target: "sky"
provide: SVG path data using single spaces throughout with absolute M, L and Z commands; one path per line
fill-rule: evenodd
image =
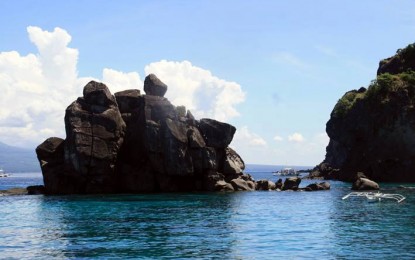
M 65 108 L 82 94 L 83 86 L 92 79 L 104 82 L 113 93 L 127 89 L 139 89 L 143 92 L 143 82 L 146 75 L 153 73 L 169 86 L 166 96 L 174 105 L 185 105 L 198 118 L 209 117 L 232 124 L 238 129 L 231 144 L 247 163 L 314 166 L 323 160 L 329 139 L 325 132 L 325 125 L 336 102 L 346 91 L 366 86 L 375 78 L 379 61 L 395 54 L 396 50 L 415 42 L 415 2 L 411 0 L 394 1 L 378 0 L 354 1 L 303 0 L 281 1 L 217 1 L 213 0 L 117 1 L 90 0 L 70 1 L 29 1 L 1 0 L 0 5 L 0 141 L 10 145 L 33 149 L 49 136 L 65 137 L 63 116 Z

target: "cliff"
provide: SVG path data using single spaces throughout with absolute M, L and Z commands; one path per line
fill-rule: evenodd
M 138 90 L 126 90 L 112 95 L 104 84 L 92 81 L 85 86 L 81 97 L 67 107 L 65 117 L 66 139 L 51 137 L 38 146 L 36 151 L 43 175 L 46 194 L 125 193 L 185 191 L 237 190 L 236 182 L 255 188 L 253 180 L 242 172 L 245 167 L 243 160 L 235 151 L 228 147 L 232 140 L 236 129 L 229 124 L 210 119 L 197 120 L 183 107 L 174 107 L 164 96 L 168 86 L 152 74 L 146 77 L 144 84 L 145 96 Z
M 359 172 L 376 181 L 395 182 L 415 182 L 415 50 L 415 43 L 397 51 L 396 55 L 381 61 L 377 73 L 377 77 L 367 88 L 362 88 L 345 93 L 335 106 L 326 125 L 326 132 L 331 139 L 326 149 L 326 156 L 324 161 L 314 169 L 310 176 L 349 181 L 354 180 Z

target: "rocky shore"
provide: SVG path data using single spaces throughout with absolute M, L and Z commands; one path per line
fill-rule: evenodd
M 243 159 L 229 146 L 237 129 L 232 125 L 207 118 L 198 120 L 183 106 L 175 107 L 164 96 L 167 91 L 167 85 L 151 73 L 144 81 L 144 90 L 146 94 L 142 94 L 136 89 L 122 91 L 112 95 L 106 85 L 91 80 L 84 88 L 83 95 L 67 107 L 65 117 L 66 139 L 50 137 L 37 147 L 36 152 L 41 166 L 44 182 L 44 193 L 49 194 L 138 193 L 147 192 L 220 191 L 259 190 L 299 190 L 298 186 L 299 182 L 294 185 L 289 182 L 276 184 L 266 180 L 255 181 L 249 174 L 244 174 L 245 165 Z M 306 190 L 320 189 L 318 185 Z
M 399 49 L 395 55 L 380 62 L 377 72 L 377 77 L 368 88 L 362 88 L 345 93 L 335 106 L 326 125 L 326 131 L 331 140 L 326 149 L 326 156 L 323 162 L 316 167 L 310 174 L 310 178 L 334 179 L 353 182 L 361 177 L 383 182 L 415 182 L 415 63 L 415 44 L 411 44 L 403 49 Z

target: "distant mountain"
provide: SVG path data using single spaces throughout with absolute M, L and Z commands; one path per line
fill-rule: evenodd
M 0 167 L 4 169 L 7 172 L 40 172 L 40 166 L 34 149 L 26 149 L 10 146 L 1 142 L 0 143 Z

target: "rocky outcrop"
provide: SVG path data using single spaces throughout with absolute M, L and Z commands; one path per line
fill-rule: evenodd
M 379 186 L 378 183 L 375 182 L 366 178 L 359 178 L 353 183 L 352 188 L 352 190 L 379 190 Z
M 66 136 L 64 154 L 65 165 L 71 173 L 77 177 L 77 183 L 85 193 L 99 193 L 116 192 L 116 187 L 114 184 L 117 180 L 115 169 L 118 153 L 124 140 L 124 135 L 126 126 L 121 116 L 118 106 L 114 97 L 105 85 L 97 82 L 91 81 L 84 87 L 83 96 L 79 98 L 66 109 L 65 120 Z
M 255 184 L 253 180 L 248 180 L 241 178 L 235 178 L 237 179 L 232 179 L 231 181 L 232 187 L 233 185 L 234 190 L 239 191 L 251 191 L 255 190 Z
M 368 88 L 362 88 L 347 92 L 336 104 L 326 125 L 326 131 L 330 139 L 325 159 L 309 176 L 313 177 L 323 177 L 327 179 L 337 179 L 345 181 L 355 181 L 358 172 L 363 172 L 367 177 L 376 181 L 391 182 L 415 182 L 415 91 L 415 45 L 411 44 L 406 48 L 398 51 L 396 55 L 380 62 L 377 77 Z
M 256 182 L 256 190 L 264 190 L 262 191 L 275 190 L 276 188 L 276 187 L 275 183 L 269 180 L 260 180 Z
M 144 82 L 144 90 L 147 95 L 150 95 L 164 97 L 164 96 L 167 91 L 167 85 L 165 84 L 160 80 L 153 74 L 151 74 L 147 76 Z
M 415 71 L 415 43 L 409 45 L 403 49 L 398 49 L 395 55 L 379 62 L 379 67 L 377 71 L 377 75 L 380 75 L 384 73 L 397 74 L 407 71 Z
M 307 191 L 317 191 L 326 190 L 330 190 L 330 183 L 326 182 L 323 182 L 319 183 L 313 183 L 306 186 L 304 190 Z
M 249 176 L 243 175 L 245 164 L 241 157 L 229 147 L 236 129 L 231 125 L 211 119 L 196 120 L 190 112 L 183 107 L 175 107 L 164 96 L 168 86 L 152 74 L 146 77 L 144 84 L 145 95 L 141 95 L 140 90 L 126 90 L 112 95 L 104 84 L 92 81 L 84 87 L 83 96 L 74 101 L 66 110 L 65 118 L 66 140 L 55 137 L 48 139 L 37 147 L 36 152 L 41 165 L 47 194 L 123 193 L 185 191 L 195 191 L 199 190 L 212 191 L 255 190 L 255 183 Z
M 288 177 L 290 178 L 286 178 L 283 185 L 283 190 L 293 190 L 295 191 L 299 189 L 299 185 L 301 182 L 301 178 L 297 177 Z

